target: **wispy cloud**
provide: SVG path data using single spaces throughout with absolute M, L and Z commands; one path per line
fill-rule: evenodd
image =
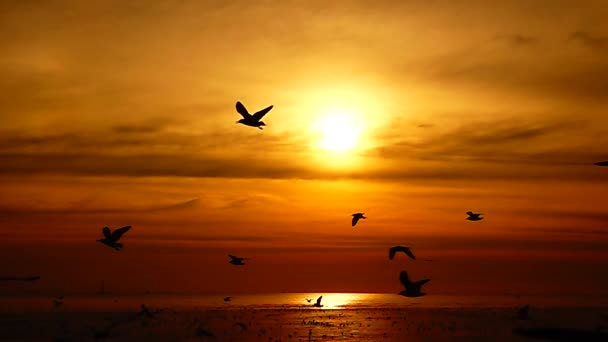
M 577 31 L 571 33 L 568 39 L 568 41 L 578 42 L 579 43 L 586 47 L 596 51 L 608 51 L 608 35 L 602 35 L 584 31 Z

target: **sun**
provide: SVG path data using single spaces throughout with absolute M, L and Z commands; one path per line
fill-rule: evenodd
M 320 147 L 326 150 L 334 152 L 344 152 L 354 149 L 358 144 L 361 131 L 354 122 L 351 115 L 348 115 L 344 112 L 332 112 L 320 120 L 318 125 L 321 134 L 321 138 L 319 142 Z

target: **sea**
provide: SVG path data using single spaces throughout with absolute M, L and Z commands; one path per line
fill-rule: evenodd
M 199 294 L 143 294 L 115 295 L 111 294 L 95 295 L 66 295 L 59 297 L 40 295 L 0 296 L 0 313 L 25 313 L 57 310 L 79 312 L 115 312 L 139 310 L 142 304 L 150 308 L 168 308 L 176 310 L 191 310 L 214 309 L 228 310 L 245 308 L 252 309 L 271 309 L 284 308 L 317 309 L 312 306 L 321 295 L 322 309 L 392 308 L 407 307 L 448 308 L 494 308 L 517 307 L 524 305 L 530 305 L 536 307 L 608 308 L 608 296 L 557 296 L 535 295 L 517 296 L 511 295 L 487 296 L 428 295 L 423 297 L 407 298 L 397 294 L 377 293 L 270 293 L 268 294 L 229 294 L 221 295 Z

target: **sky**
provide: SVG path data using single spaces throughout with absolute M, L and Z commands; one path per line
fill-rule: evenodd
M 41 275 L 36 284 L 0 285 L 0 294 L 31 293 L 90 293 L 98 290 L 101 282 L 112 292 L 230 293 L 247 292 L 400 292 L 399 272 L 405 268 L 413 279 L 428 277 L 427 294 L 608 294 L 608 248 L 608 169 L 592 165 L 608 158 L 608 11 L 606 1 L 330 1 L 88 1 L 0 2 L 0 166 L 0 276 Z M 237 124 L 236 101 L 242 101 L 251 113 L 273 104 L 262 130 Z M 96 242 L 103 226 L 115 227 L 134 226 L 123 238 L 125 248 L 119 253 Z M 397 244 L 410 245 L 418 260 L 388 260 L 388 248 Z M 245 267 L 229 266 L 227 253 L 251 258 Z M 485 213 L 483 222 L 465 221 L 468 210 Z M 351 213 L 364 212 L 368 218 L 351 228 Z

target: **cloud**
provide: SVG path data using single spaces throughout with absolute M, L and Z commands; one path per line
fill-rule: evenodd
M 533 36 L 519 33 L 515 33 L 517 34 L 499 35 L 498 34 L 497 39 L 505 42 L 512 46 L 519 47 L 527 47 L 537 45 L 539 44 L 539 39 Z
M 608 36 L 598 35 L 589 32 L 581 31 L 577 31 L 571 33 L 567 41 L 572 41 L 577 42 L 581 44 L 586 47 L 596 51 L 607 51 L 608 45 Z
M 93 208 L 95 209 L 76 207 L 54 208 L 24 208 L 0 207 L 0 215 L 6 216 L 25 215 L 29 216 L 34 215 L 71 215 L 94 214 L 108 214 L 131 213 L 149 213 L 188 209 L 193 208 L 199 205 L 200 199 L 197 198 L 172 204 L 158 205 L 140 206 L 126 205 L 119 208 Z

